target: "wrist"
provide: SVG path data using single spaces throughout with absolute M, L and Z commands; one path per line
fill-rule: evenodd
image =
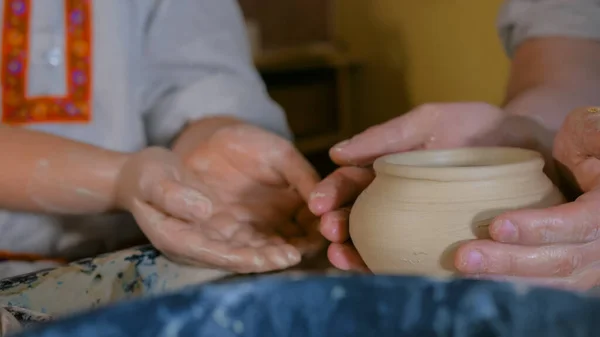
M 519 147 L 534 150 L 540 152 L 546 156 L 551 154 L 552 150 L 553 141 L 555 133 L 545 128 L 534 119 L 527 116 L 517 115 L 508 113 L 499 126 L 500 140 L 501 138 L 500 144 L 507 146 Z
M 587 106 L 596 106 L 600 105 L 600 98 L 597 94 L 596 88 L 600 85 L 600 81 L 595 79 L 586 81 L 578 80 L 573 80 L 566 82 L 547 82 L 532 86 L 519 92 L 513 94 L 504 106 L 504 110 L 510 115 L 528 117 L 550 132 L 555 134 L 560 129 L 567 115 L 575 109 Z
M 173 152 L 184 157 L 195 149 L 199 143 L 203 142 L 211 138 L 214 133 L 226 127 L 243 124 L 244 122 L 234 117 L 226 116 L 216 116 L 214 117 L 207 117 L 191 122 L 184 127 L 182 131 L 173 144 L 172 149 Z
M 568 113 L 585 102 L 585 97 L 577 97 L 571 94 L 570 90 L 558 84 L 547 83 L 531 87 L 513 95 L 511 99 L 505 104 L 504 109 L 507 115 L 507 121 L 504 128 L 507 129 L 508 138 L 519 145 L 538 151 L 551 156 L 554 138 Z
M 126 211 L 127 207 L 125 206 L 126 202 L 120 197 L 120 190 L 126 182 L 122 181 L 123 174 L 123 169 L 127 164 L 134 156 L 140 152 L 144 151 L 144 150 L 133 153 L 116 153 L 112 159 L 112 167 L 114 167 L 114 171 L 117 172 L 113 177 L 112 181 L 111 196 L 110 211 Z

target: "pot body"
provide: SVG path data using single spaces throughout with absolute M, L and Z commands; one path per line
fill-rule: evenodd
M 454 260 L 455 250 L 462 241 L 478 238 L 489 238 L 488 227 L 494 217 L 507 211 L 523 208 L 544 208 L 565 202 L 563 196 L 543 172 L 543 161 L 540 156 L 538 168 L 532 169 L 516 170 L 513 164 L 512 171 L 499 165 L 495 175 L 482 178 L 461 177 L 455 172 L 448 178 L 437 180 L 430 176 L 426 180 L 413 175 L 391 174 L 375 164 L 376 177 L 357 199 L 350 213 L 350 235 L 357 250 L 369 268 L 375 273 L 396 274 L 411 274 L 433 276 L 449 276 L 455 273 Z M 447 173 L 438 165 L 441 178 Z

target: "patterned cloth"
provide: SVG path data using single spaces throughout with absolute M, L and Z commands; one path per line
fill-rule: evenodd
M 0 326 L 5 333 L 13 332 L 55 319 L 113 304 L 142 297 L 146 298 L 180 290 L 186 287 L 213 282 L 225 282 L 248 277 L 220 270 L 197 268 L 175 264 L 151 246 L 142 246 L 77 261 L 62 267 L 0 280 L 0 309 Z M 326 249 L 320 254 L 309 258 L 293 268 L 274 274 L 323 273 L 329 275 L 341 273 L 337 269 L 332 270 L 326 256 Z
M 36 312 L 23 308 L 8 306 L 5 307 L 0 307 L 0 337 L 11 335 L 41 323 L 45 323 L 52 320 L 52 316 L 42 313 Z

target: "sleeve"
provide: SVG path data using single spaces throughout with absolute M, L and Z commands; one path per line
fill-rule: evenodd
M 527 39 L 536 37 L 555 36 L 594 39 L 600 40 L 600 1 L 596 0 L 506 0 L 501 9 L 498 19 L 498 25 L 500 38 L 507 53 L 512 57 L 517 47 Z
M 242 14 L 236 0 L 157 0 L 145 23 L 143 53 L 146 64 L 142 91 L 142 101 L 147 132 L 151 144 L 165 144 L 172 140 L 188 122 L 211 116 L 230 115 L 288 138 L 292 138 L 284 111 L 269 96 L 265 85 L 253 64 Z

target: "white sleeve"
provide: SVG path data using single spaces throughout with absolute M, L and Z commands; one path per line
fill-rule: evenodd
M 142 91 L 147 131 L 151 144 L 167 144 L 188 122 L 215 115 L 230 115 L 279 134 L 287 138 L 292 138 L 284 111 L 268 95 L 265 85 L 253 64 L 242 15 L 236 0 L 157 0 L 155 8 L 150 12 L 146 29 L 144 50 L 147 80 Z

